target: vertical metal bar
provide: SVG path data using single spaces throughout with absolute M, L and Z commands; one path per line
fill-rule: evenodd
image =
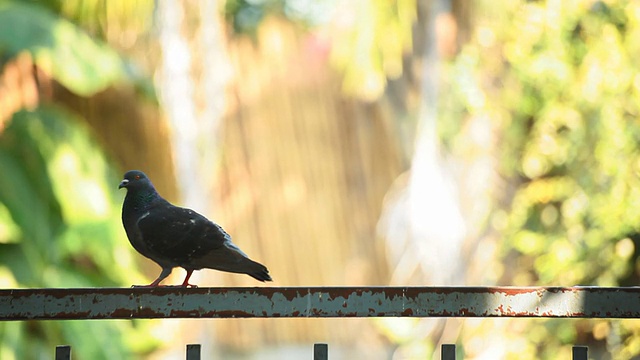
M 328 344 L 321 343 L 318 343 L 314 344 L 314 354 L 313 359 L 316 360 L 328 360 Z
M 587 360 L 588 358 L 588 347 L 586 346 L 573 346 L 572 351 L 572 359 L 575 360 Z
M 456 346 L 453 344 L 442 344 L 441 349 L 441 360 L 455 360 L 456 358 Z
M 67 345 L 57 345 L 55 351 L 55 360 L 71 360 L 71 346 Z
M 187 344 L 186 347 L 186 360 L 201 360 L 201 345 L 199 344 Z

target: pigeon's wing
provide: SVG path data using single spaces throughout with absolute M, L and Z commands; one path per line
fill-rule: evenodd
M 232 242 L 230 236 L 218 225 L 192 210 L 169 205 L 153 208 L 139 219 L 137 224 L 145 244 L 156 257 L 187 269 L 197 269 L 208 268 L 237 273 L 245 273 L 261 281 L 271 281 L 267 268 L 261 264 L 253 261 Z
M 193 258 L 199 257 L 216 249 L 222 248 L 230 236 L 218 226 L 193 210 L 170 205 L 152 208 L 139 219 L 137 225 L 145 244 L 151 252 L 178 265 L 187 264 L 191 262 Z

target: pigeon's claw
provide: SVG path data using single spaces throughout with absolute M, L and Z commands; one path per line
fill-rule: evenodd
M 147 288 L 160 287 L 164 287 L 164 285 L 159 285 L 159 283 L 165 278 L 161 277 L 158 277 L 156 280 L 151 283 L 147 285 L 132 285 L 133 288 Z
M 170 267 L 163 267 L 162 270 L 161 274 L 151 283 L 147 285 L 132 285 L 132 287 L 152 288 L 155 287 L 164 287 L 164 285 L 159 285 L 161 281 L 168 277 L 172 270 L 172 268 Z

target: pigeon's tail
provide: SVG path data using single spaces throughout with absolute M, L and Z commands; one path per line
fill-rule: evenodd
M 208 268 L 241 274 L 246 274 L 254 278 L 259 281 L 272 281 L 272 279 L 267 268 L 263 265 L 248 258 L 242 253 L 230 253 L 210 253 L 208 256 L 198 259 L 191 264 L 195 269 L 204 268 Z M 226 255 L 224 257 L 220 255 Z
M 273 281 L 269 273 L 267 268 L 263 265 L 254 261 L 247 259 L 250 265 L 245 273 L 259 281 Z

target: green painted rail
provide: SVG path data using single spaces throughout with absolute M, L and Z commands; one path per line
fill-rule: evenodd
M 136 288 L 15 289 L 0 291 L 0 320 L 96 319 L 163 318 L 285 318 L 376 317 L 546 317 L 569 318 L 640 318 L 640 287 L 434 287 L 328 287 L 182 288 L 178 287 Z

